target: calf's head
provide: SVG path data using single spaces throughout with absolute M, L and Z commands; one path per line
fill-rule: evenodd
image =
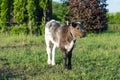
M 84 26 L 79 22 L 72 22 L 71 27 L 70 25 L 70 30 L 74 38 L 75 39 L 85 37 L 85 35 Z

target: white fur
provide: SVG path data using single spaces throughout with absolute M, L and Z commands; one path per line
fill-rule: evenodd
M 55 55 L 56 45 L 54 45 L 52 51 L 52 65 L 55 65 Z
M 67 45 L 65 45 L 65 48 L 68 50 L 66 51 L 70 51 L 74 45 L 74 41 L 71 41 L 71 43 Z
M 60 46 L 59 45 L 59 41 L 57 42 L 54 41 L 51 33 L 49 29 L 51 28 L 49 28 L 50 24 L 51 23 L 55 21 L 56 20 L 52 20 L 46 24 L 45 29 L 45 37 L 46 45 L 46 49 L 48 56 L 48 58 L 47 63 L 53 65 L 55 65 L 55 51 L 56 47 Z M 51 44 L 50 46 L 51 42 L 53 44 L 52 53 L 52 62 L 51 59 L 51 55 L 50 57 L 51 53 Z
M 48 56 L 48 61 L 47 59 L 48 64 L 56 65 L 55 64 L 55 54 L 56 44 L 59 45 L 55 42 L 53 41 L 55 40 L 53 40 L 51 35 L 49 34 L 45 34 L 46 47 L 46 49 Z M 54 44 L 52 51 L 52 62 L 51 60 L 51 56 L 50 58 L 51 52 L 51 47 L 50 42 L 53 42 Z

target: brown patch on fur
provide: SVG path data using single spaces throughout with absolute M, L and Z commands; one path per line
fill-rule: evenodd
M 76 39 L 77 39 L 84 36 L 85 34 L 84 30 L 83 32 L 82 29 L 78 26 L 75 27 L 75 28 L 71 26 L 70 25 L 71 29 L 71 32 L 75 40 Z
M 64 46 L 70 43 L 73 39 L 73 37 L 70 31 L 70 26 L 62 26 L 61 32 L 60 35 L 60 47 L 63 48 L 64 48 Z
M 59 23 L 53 23 L 51 24 L 52 28 L 51 26 L 50 30 L 52 34 L 53 40 L 57 42 L 58 40 L 58 39 L 57 35 L 56 35 L 59 28 L 60 27 L 61 27 Z

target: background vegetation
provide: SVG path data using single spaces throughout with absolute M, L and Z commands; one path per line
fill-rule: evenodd
M 5 32 L 9 33 L 13 33 L 12 31 L 14 30 L 19 32 L 15 32 L 17 33 L 21 33 L 21 30 L 20 32 L 18 31 L 19 29 L 26 30 L 25 32 L 27 32 L 27 34 L 42 34 L 44 30 L 42 30 L 42 27 L 45 27 L 43 26 L 41 26 L 41 24 L 51 19 L 52 15 L 52 0 L 34 0 L 36 1 L 30 0 L 1 0 L 0 3 L 0 33 L 5 33 Z M 25 27 L 24 25 L 26 25 L 26 29 Z M 19 26 L 18 28 L 15 26 Z M 25 34 L 26 34 L 26 33 L 22 32 Z M 23 24 L 23 28 L 22 26 Z M 20 27 L 22 28 L 19 28 Z
M 116 12 L 118 13 L 108 13 L 107 15 L 109 22 L 108 21 L 109 29 L 114 30 L 120 30 L 120 12 Z
M 5 33 L 9 34 L 14 33 L 21 33 L 21 30 L 23 30 L 23 33 L 21 34 L 33 34 L 40 35 L 44 34 L 44 26 L 46 22 L 47 21 L 53 18 L 54 19 L 58 20 L 64 23 L 67 21 L 71 22 L 76 20 L 81 22 L 84 24 L 86 31 L 91 32 L 98 32 L 103 30 L 106 28 L 107 30 L 107 22 L 111 24 L 111 23 L 118 24 L 120 19 L 116 18 L 113 19 L 114 16 L 109 14 L 110 13 L 106 14 L 107 12 L 106 6 L 107 6 L 106 0 L 95 0 L 89 1 L 75 0 L 62 0 L 62 2 L 60 3 L 56 2 L 52 2 L 52 0 L 37 0 L 33 1 L 27 0 L 26 1 L 22 0 L 1 0 L 0 3 L 0 33 Z M 116 13 L 115 16 L 119 17 L 119 13 Z M 78 4 L 80 1 L 82 4 Z M 108 17 L 105 16 L 107 15 Z M 20 27 L 15 27 L 18 26 Z M 20 28 L 20 32 L 19 30 Z

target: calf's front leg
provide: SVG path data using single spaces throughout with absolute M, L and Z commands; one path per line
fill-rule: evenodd
M 71 60 L 72 55 L 72 51 L 68 52 L 68 57 L 67 55 L 68 59 L 68 67 L 67 67 L 69 70 L 72 69 Z
M 69 51 L 67 56 L 68 60 L 68 68 L 69 70 L 72 69 L 71 61 L 73 48 L 74 48 L 74 44 L 73 46 L 70 51 Z M 74 40 L 74 42 L 75 42 L 75 41 Z
M 66 49 L 61 49 L 62 51 L 63 63 L 63 67 L 66 68 L 67 68 L 67 63 L 66 65 L 67 59 Z

